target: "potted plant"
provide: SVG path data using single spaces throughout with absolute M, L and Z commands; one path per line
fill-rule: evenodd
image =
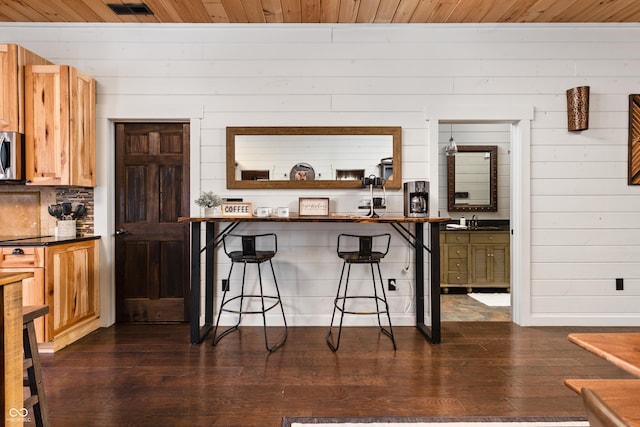
M 215 208 L 222 204 L 222 199 L 211 191 L 206 191 L 201 193 L 200 197 L 195 200 L 195 203 L 199 206 L 204 208 L 205 216 L 213 216 Z

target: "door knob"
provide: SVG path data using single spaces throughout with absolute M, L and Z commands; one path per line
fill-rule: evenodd
M 127 233 L 128 232 L 124 229 L 120 228 L 115 231 L 115 235 L 117 236 L 119 235 L 123 235 Z

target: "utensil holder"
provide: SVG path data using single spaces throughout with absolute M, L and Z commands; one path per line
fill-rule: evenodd
M 55 237 L 76 237 L 76 220 L 58 220 L 55 230 Z

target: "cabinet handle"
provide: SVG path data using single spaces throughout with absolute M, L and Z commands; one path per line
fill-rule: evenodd
M 25 254 L 23 249 L 21 248 L 16 248 L 12 250 L 12 255 L 23 255 Z

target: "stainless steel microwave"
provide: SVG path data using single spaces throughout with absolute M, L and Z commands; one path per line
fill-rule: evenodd
M 25 177 L 25 154 L 24 135 L 16 132 L 0 132 L 0 181 L 24 181 Z

